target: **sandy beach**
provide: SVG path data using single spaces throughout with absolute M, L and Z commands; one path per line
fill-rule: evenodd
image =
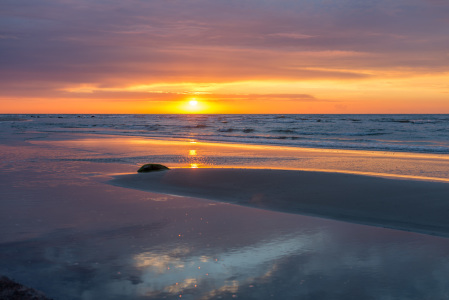
M 306 149 L 206 142 L 187 140 L 164 140 L 78 133 L 40 132 L 21 132 L 5 128 L 0 143 L 2 156 L 0 178 L 0 274 L 55 299 L 180 299 L 235 299 L 292 299 L 313 297 L 323 299 L 375 298 L 440 299 L 448 291 L 445 279 L 449 269 L 446 211 L 448 159 L 445 155 Z M 136 170 L 145 162 L 161 163 L 171 167 L 169 171 L 137 175 Z M 323 290 L 323 285 L 333 288 Z

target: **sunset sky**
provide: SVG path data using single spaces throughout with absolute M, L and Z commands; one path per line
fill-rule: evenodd
M 165 0 L 1 0 L 0 5 L 0 113 L 449 113 L 449 0 Z

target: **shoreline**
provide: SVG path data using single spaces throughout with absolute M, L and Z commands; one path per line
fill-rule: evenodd
M 60 139 L 53 137 L 56 141 L 61 140 L 68 136 L 80 136 L 87 140 L 90 139 L 133 139 L 146 140 L 164 144 L 200 143 L 204 145 L 219 145 L 229 147 L 254 149 L 256 150 L 261 149 L 272 148 L 287 151 L 316 152 L 331 153 L 342 153 L 352 155 L 365 155 L 378 156 L 393 155 L 406 158 L 434 158 L 438 159 L 449 160 L 449 153 L 432 152 L 394 151 L 383 149 L 361 149 L 353 148 L 309 147 L 302 145 L 276 144 L 277 143 L 268 144 L 252 142 L 245 143 L 236 141 L 206 139 L 194 137 L 175 137 L 143 135 L 129 133 L 125 134 L 119 133 L 115 134 L 106 132 L 85 132 L 91 128 L 76 128 L 76 131 L 63 131 L 67 129 L 59 131 L 38 131 L 35 133 L 45 134 L 54 136 L 61 135 Z
M 199 198 L 276 211 L 313 216 L 360 224 L 382 227 L 440 236 L 449 237 L 449 222 L 447 218 L 449 191 L 449 184 L 440 182 L 401 180 L 345 173 L 259 169 L 237 169 L 202 168 L 198 169 L 179 169 L 143 174 L 118 175 L 108 182 L 112 185 L 146 191 L 179 196 Z
M 46 136 L 41 139 L 31 139 L 26 141 L 32 145 L 67 148 L 72 149 L 86 149 L 100 153 L 109 152 L 113 155 L 115 160 L 125 160 L 136 167 L 149 162 L 158 162 L 174 168 L 213 168 L 218 167 L 305 170 L 348 173 L 389 177 L 402 177 L 406 179 L 441 181 L 449 181 L 449 155 L 405 152 L 398 152 L 313 148 L 305 148 L 284 146 L 205 142 L 187 138 L 183 139 L 158 139 L 151 137 L 146 137 L 107 135 L 100 135 L 92 133 L 79 133 L 73 134 L 52 132 L 50 137 Z
M 359 149 L 331 148 L 309 147 L 290 145 L 251 143 L 243 143 L 228 141 L 198 139 L 191 137 L 180 138 L 176 137 L 152 136 L 134 135 L 130 134 L 126 135 L 120 134 L 103 133 L 85 132 L 81 131 L 77 132 L 63 131 L 38 131 L 30 134 L 45 134 L 49 136 L 25 139 L 30 143 L 48 142 L 71 142 L 79 140 L 85 141 L 106 140 L 117 140 L 121 139 L 128 140 L 132 143 L 134 141 L 139 141 L 139 143 L 144 143 L 162 145 L 168 146 L 189 144 L 193 146 L 197 144 L 208 147 L 212 147 L 216 146 L 230 148 L 237 148 L 255 150 L 267 150 L 271 149 L 280 151 L 291 152 L 306 152 L 332 154 L 341 154 L 370 157 L 383 157 L 387 156 L 416 159 L 434 159 L 449 160 L 449 153 L 412 152 L 404 151 L 373 150 Z M 78 137 L 68 139 L 68 137 Z

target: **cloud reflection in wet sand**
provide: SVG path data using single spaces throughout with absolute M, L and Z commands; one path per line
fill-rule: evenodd
M 303 234 L 295 236 L 287 236 L 257 245 L 253 245 L 218 254 L 215 258 L 202 255 L 196 255 L 187 249 L 178 248 L 164 254 L 150 251 L 135 255 L 136 267 L 141 268 L 143 284 L 147 286 L 144 293 L 153 295 L 158 292 L 181 295 L 185 292 L 189 293 L 194 288 L 201 287 L 197 290 L 202 291 L 202 297 L 216 295 L 218 291 L 236 293 L 241 284 L 250 284 L 254 279 L 249 274 L 262 277 L 266 279 L 272 275 L 274 267 L 273 262 L 289 255 L 309 252 L 313 244 L 325 238 L 322 233 L 314 233 L 309 235 Z M 212 281 L 214 286 L 221 286 L 218 290 L 203 289 L 203 285 L 208 286 Z

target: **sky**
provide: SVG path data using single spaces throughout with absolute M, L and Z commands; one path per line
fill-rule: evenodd
M 0 0 L 0 113 L 299 113 L 449 113 L 449 0 L 187 0 Z

